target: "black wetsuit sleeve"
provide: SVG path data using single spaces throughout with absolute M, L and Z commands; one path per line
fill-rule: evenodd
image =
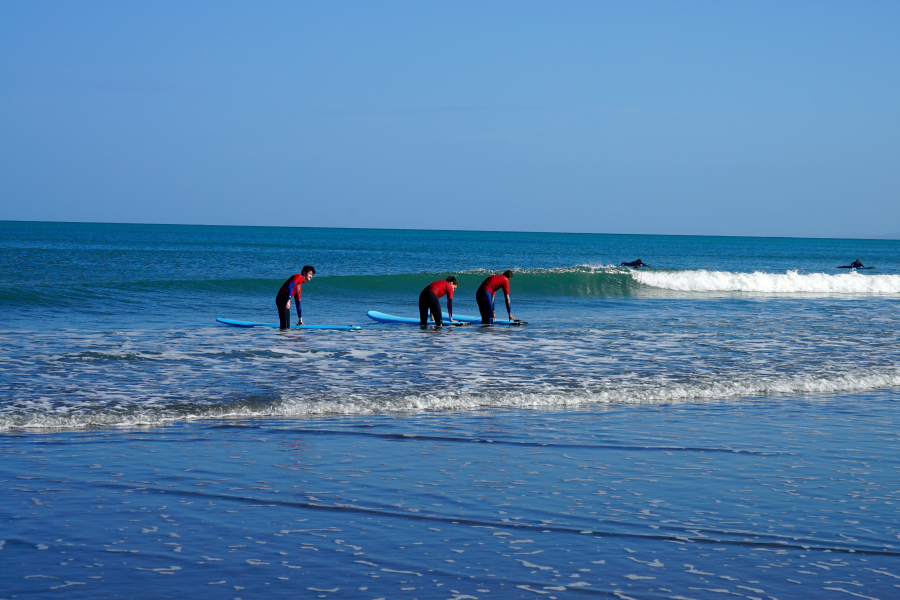
M 449 317 L 452 321 L 452 298 L 448 296 L 447 301 L 447 308 Z
M 507 312 L 509 314 L 511 314 L 511 302 L 510 297 L 508 294 L 504 293 Z

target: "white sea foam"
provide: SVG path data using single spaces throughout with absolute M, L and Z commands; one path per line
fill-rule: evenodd
M 862 391 L 900 387 L 900 371 L 891 371 L 829 375 L 799 375 L 787 377 L 748 377 L 727 381 L 709 381 L 690 384 L 656 383 L 624 385 L 603 389 L 523 391 L 500 391 L 485 393 L 408 394 L 395 396 L 368 397 L 352 394 L 338 398 L 311 398 L 289 392 L 269 402 L 198 405 L 188 409 L 163 407 L 151 409 L 74 411 L 70 409 L 59 411 L 24 411 L 0 415 L 0 431 L 15 429 L 42 429 L 102 427 L 143 427 L 206 419 L 239 419 L 268 417 L 297 418 L 332 415 L 363 415 L 391 412 L 422 412 L 440 410 L 473 410 L 489 408 L 564 408 L 590 404 L 633 404 L 674 403 L 714 399 L 729 399 L 766 395 L 807 394 Z
M 671 384 L 626 385 L 605 389 L 566 391 L 467 393 L 408 395 L 392 398 L 351 398 L 320 402 L 286 396 L 281 403 L 272 407 L 271 416 L 311 416 L 329 414 L 367 414 L 392 411 L 417 412 L 436 410 L 467 410 L 498 407 L 512 408 L 569 407 L 587 404 L 618 404 L 669 403 L 708 399 L 749 397 L 763 395 L 808 394 L 873 390 L 900 387 L 900 371 L 878 373 L 829 375 L 799 375 L 790 377 L 764 378 L 749 377 L 731 381 L 714 381 L 691 384 Z
M 672 271 L 636 270 L 631 272 L 635 281 L 651 287 L 688 292 L 751 292 L 769 294 L 794 294 L 798 293 L 833 294 L 900 294 L 900 275 L 871 275 L 852 272 L 837 274 L 814 273 L 802 274 L 797 271 L 789 271 L 785 273 L 766 273 L 760 272 L 746 273 L 702 270 L 690 271 Z

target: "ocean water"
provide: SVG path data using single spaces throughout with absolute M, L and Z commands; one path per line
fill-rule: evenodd
M 625 598 L 892 598 L 900 594 L 898 503 L 900 348 L 900 241 L 0 222 L 0 519 L 0 597 L 181 597 L 191 592 L 213 597 L 552 598 L 589 593 Z M 484 276 L 510 268 L 516 272 L 511 282 L 513 314 L 528 326 L 427 329 L 368 321 L 367 309 L 415 317 L 418 292 L 429 282 L 453 273 L 461 281 L 453 306 L 459 314 L 478 314 L 473 292 Z M 361 331 L 289 331 L 232 328 L 215 323 L 215 317 L 277 322 L 273 296 L 284 279 L 308 263 L 319 271 L 302 292 L 307 324 L 360 324 Z M 834 268 L 858 258 L 876 269 L 856 273 Z M 640 257 L 654 268 L 634 271 L 616 265 Z

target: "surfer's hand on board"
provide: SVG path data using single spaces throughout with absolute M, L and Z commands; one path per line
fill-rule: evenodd
M 298 319 L 297 325 L 304 325 L 302 318 L 300 319 Z

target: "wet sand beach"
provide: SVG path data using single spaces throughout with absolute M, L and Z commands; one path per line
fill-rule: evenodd
M 588 593 L 621 598 L 790 598 L 895 597 L 900 590 L 900 516 L 897 511 L 900 452 L 895 395 L 875 392 L 813 399 L 756 398 L 737 401 L 557 410 L 494 410 L 291 420 L 204 421 L 145 429 L 6 434 L 1 438 L 0 499 L 6 524 L 0 556 L 2 597 L 55 597 L 366 598 L 559 598 Z

